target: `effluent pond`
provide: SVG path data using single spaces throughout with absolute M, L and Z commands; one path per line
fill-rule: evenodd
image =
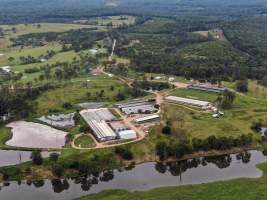
M 31 151 L 25 151 L 7 150 L 0 150 L 0 167 L 12 165 L 14 165 L 29 161 L 31 160 Z M 53 153 L 51 152 L 42 152 L 42 156 L 45 157 L 49 157 L 50 153 Z
M 226 180 L 244 177 L 253 178 L 257 178 L 261 176 L 262 172 L 256 168 L 256 165 L 263 162 L 267 162 L 267 157 L 260 151 L 250 151 L 237 154 L 227 155 L 203 158 L 192 159 L 184 161 L 163 163 L 150 162 L 134 166 L 121 170 L 108 171 L 93 175 L 71 179 L 67 179 L 41 180 L 32 182 L 28 181 L 2 183 L 0 193 L 0 199 L 9 200 L 19 199 L 36 200 L 69 200 L 88 194 L 97 193 L 104 190 L 115 189 L 124 189 L 132 191 L 139 190 L 146 190 L 159 187 L 174 186 L 205 183 L 222 180 Z

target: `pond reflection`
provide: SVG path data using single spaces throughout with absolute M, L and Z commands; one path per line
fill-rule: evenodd
M 175 162 L 167 162 L 165 163 L 161 162 L 157 162 L 155 165 L 155 170 L 158 172 L 163 174 L 167 172 L 174 176 L 178 176 L 183 173 L 187 171 L 189 169 L 196 168 L 200 166 L 206 166 L 209 164 L 213 164 L 219 168 L 220 169 L 226 168 L 230 166 L 232 161 L 232 155 L 223 155 L 219 156 L 214 156 L 199 158 L 195 158 L 188 160 L 179 161 Z M 236 160 L 241 160 L 243 164 L 249 163 L 251 157 L 251 153 L 249 152 L 241 152 L 243 153 L 236 154 Z
M 25 162 L 30 161 L 31 159 L 31 151 L 26 151 L 8 150 L 0 150 L 0 167 L 11 165 L 19 164 Z M 48 152 L 44 151 L 43 153 L 42 151 L 42 156 L 45 158 L 49 156 L 52 152 Z
M 118 170 L 109 170 L 99 173 L 89 174 L 86 176 L 69 179 L 60 179 L 16 182 L 4 183 L 0 191 L 0 199 L 11 200 L 19 198 L 23 199 L 54 200 L 52 199 L 67 200 L 79 197 L 88 194 L 95 193 L 110 189 L 124 189 L 133 191 L 136 190 L 145 190 L 158 187 L 183 185 L 205 183 L 214 181 L 245 177 L 260 177 L 263 173 L 255 167 L 256 164 L 267 161 L 267 157 L 264 156 L 262 152 L 256 151 L 250 151 L 232 155 L 215 156 L 203 158 L 196 158 L 184 161 L 157 163 L 153 162 L 141 164 L 136 166 L 132 165 L 126 168 Z

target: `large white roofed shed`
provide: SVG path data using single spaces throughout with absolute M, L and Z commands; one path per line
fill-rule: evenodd
M 193 99 L 185 98 L 173 96 L 168 96 L 164 98 L 166 99 L 165 100 L 172 102 L 183 104 L 185 104 L 201 107 L 206 107 L 210 105 L 210 103 L 206 101 L 202 101 Z

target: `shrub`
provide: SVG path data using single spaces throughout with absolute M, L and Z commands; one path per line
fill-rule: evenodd
M 238 80 L 236 83 L 236 90 L 240 92 L 244 92 L 242 93 L 248 92 L 248 80 Z
M 115 149 L 115 153 L 121 157 L 122 158 L 126 160 L 131 160 L 133 159 L 133 155 L 130 149 L 128 148 L 120 147 L 116 147 Z
M 167 125 L 168 126 L 163 127 L 162 129 L 162 133 L 166 135 L 171 135 L 172 131 L 171 127 Z
M 162 161 L 166 159 L 167 159 L 167 158 L 169 154 L 168 149 L 168 145 L 164 142 L 158 142 L 156 146 L 156 153 Z
M 63 103 L 62 107 L 66 109 L 70 109 L 74 107 L 73 106 L 71 103 L 67 102 L 66 102 L 64 103 Z
M 39 151 L 35 150 L 37 151 L 33 151 L 31 155 L 32 162 L 36 165 L 41 165 L 43 163 L 43 159 L 41 153 L 41 151 Z
M 56 162 L 58 160 L 59 156 L 59 154 L 57 153 L 52 153 L 49 155 L 49 159 L 54 162 Z
M 61 177 L 63 173 L 63 167 L 60 165 L 53 165 L 52 167 L 52 171 L 53 175 L 57 177 Z

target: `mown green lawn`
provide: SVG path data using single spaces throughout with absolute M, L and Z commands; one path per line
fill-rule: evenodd
M 90 148 L 95 146 L 94 140 L 89 136 L 87 135 L 83 135 L 79 137 L 74 141 L 74 143 L 77 147 L 86 148 Z
M 180 88 L 182 89 L 177 89 L 172 92 L 171 95 L 176 96 L 187 98 L 195 99 L 200 100 L 206 101 L 213 102 L 217 99 L 218 95 L 215 93 L 199 91 L 199 90 L 188 89 L 186 88 Z
M 105 191 L 98 194 L 78 198 L 78 200 L 138 200 L 263 200 L 267 199 L 267 163 L 257 165 L 264 173 L 263 177 L 257 179 L 253 179 L 243 178 L 234 180 L 217 182 L 204 184 L 194 185 L 175 187 L 168 187 L 155 189 L 147 191 L 137 192 L 130 192 L 123 190 L 119 190 Z
M 12 134 L 10 129 L 5 127 L 0 126 L 0 147 L 6 147 L 5 143 L 12 137 Z

